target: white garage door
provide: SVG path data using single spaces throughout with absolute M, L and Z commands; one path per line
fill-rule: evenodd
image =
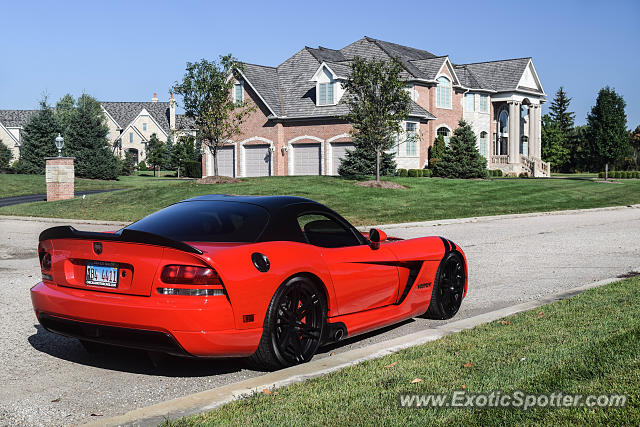
M 235 177 L 235 158 L 234 147 L 223 147 L 218 149 L 217 155 L 218 159 L 218 170 L 220 176 L 224 176 Z
M 346 149 L 354 150 L 354 145 L 351 143 L 333 143 L 331 147 L 332 147 L 332 171 L 331 171 L 333 175 L 338 175 L 338 169 L 340 165 L 340 160 L 346 157 Z
M 245 168 L 246 166 L 245 176 L 249 177 L 264 176 L 269 176 L 271 169 L 271 153 L 269 149 L 269 145 L 250 145 L 245 147 Z
M 321 144 L 293 144 L 294 158 L 294 175 L 321 175 Z

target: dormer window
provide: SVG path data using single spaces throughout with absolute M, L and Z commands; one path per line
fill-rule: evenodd
M 238 82 L 234 84 L 233 95 L 233 99 L 236 104 L 240 104 L 244 102 L 243 95 L 244 94 L 243 90 L 243 86 L 242 82 Z
M 334 105 L 334 85 L 332 81 L 328 83 L 318 83 L 318 105 Z

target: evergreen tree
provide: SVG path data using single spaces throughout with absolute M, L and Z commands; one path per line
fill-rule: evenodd
M 559 125 L 553 121 L 549 114 L 545 114 L 542 119 L 541 138 L 542 159 L 547 162 L 551 163 L 551 167 L 553 171 L 561 171 L 564 167 L 568 165 L 570 158 L 570 154 L 567 147 L 568 143 L 568 139 L 563 132 Z
M 630 132 L 630 144 L 632 152 L 632 156 L 636 170 L 638 170 L 638 156 L 640 152 L 640 124 L 635 130 Z
M 60 130 L 52 109 L 48 106 L 46 98 L 40 102 L 40 110 L 34 115 L 30 119 L 23 129 L 23 138 L 20 158 L 17 167 L 18 173 L 39 174 L 44 174 L 45 170 L 45 158 L 58 156 L 58 152 L 54 142 Z
M 470 125 L 462 119 L 458 127 L 451 138 L 448 145 L 445 149 L 441 159 L 435 165 L 433 169 L 433 175 L 436 176 L 450 178 L 482 178 L 486 177 L 487 160 L 479 153 L 476 144 L 476 137 Z
M 75 100 L 71 94 L 65 94 L 56 104 L 55 111 L 55 115 L 61 128 L 64 129 L 68 128 L 70 122 L 70 118 L 75 108 Z
M 601 170 L 603 164 L 607 173 L 609 165 L 617 160 L 627 152 L 629 143 L 627 128 L 627 119 L 625 111 L 626 104 L 623 98 L 608 86 L 600 90 L 595 104 L 587 118 L 589 142 L 589 154 L 591 162 L 591 170 Z
M 13 154 L 9 147 L 8 147 L 3 143 L 1 139 L 0 140 L 0 170 L 4 170 L 8 168 L 10 164 Z
M 127 176 L 131 175 L 134 173 L 136 165 L 135 160 L 131 154 L 132 153 L 126 152 L 123 160 L 122 161 L 121 170 L 121 174 Z
M 589 162 L 587 157 L 588 141 L 587 126 L 583 125 L 574 127 L 574 128 L 569 137 L 566 147 L 568 148 L 569 156 L 569 160 L 565 169 L 566 171 L 571 172 L 577 170 L 583 171 L 591 169 L 588 166 Z
M 435 139 L 433 146 L 429 149 L 429 168 L 432 169 L 439 160 L 443 156 L 446 145 L 443 135 L 438 135 Z
M 366 144 L 362 144 L 358 142 L 354 141 L 354 150 L 346 149 L 346 155 L 341 161 L 338 171 L 338 175 L 351 177 L 376 175 L 376 151 Z M 394 158 L 394 153 L 382 152 L 380 155 L 379 174 L 383 176 L 391 176 L 395 174 L 396 166 Z
M 199 155 L 200 149 L 196 147 L 196 142 L 194 136 L 183 136 L 174 144 L 171 155 L 171 163 L 177 168 L 178 176 L 180 177 L 188 162 L 197 162 L 201 160 Z
M 567 140 L 574 126 L 575 113 L 569 111 L 569 105 L 572 99 L 568 97 L 562 86 L 561 86 L 556 93 L 550 107 L 550 119 L 553 124 L 556 125 L 566 140 Z
M 155 133 L 151 135 L 151 136 L 147 144 L 147 162 L 153 166 L 154 176 L 156 176 L 156 170 L 161 169 L 165 160 L 166 154 L 166 149 L 163 142 L 158 139 Z
M 406 90 L 406 83 L 399 74 L 404 70 L 399 61 L 369 60 L 355 57 L 351 63 L 351 73 L 344 85 L 346 91 L 345 102 L 349 108 L 346 118 L 352 126 L 351 134 L 355 149 L 347 152 L 347 157 L 343 159 L 338 171 L 339 175 L 362 175 L 374 172 L 378 181 L 381 174 L 389 174 L 395 172 L 395 164 L 392 153 L 385 153 L 396 144 L 396 136 L 402 132 L 400 124 L 408 117 L 411 101 L 410 95 Z
M 76 105 L 68 119 L 68 126 L 64 129 L 65 145 L 65 150 L 67 154 L 75 157 L 75 172 L 77 177 L 100 179 L 117 179 L 120 169 L 120 162 L 111 151 L 106 136 L 108 130 L 103 112 L 99 102 L 89 95 L 83 94 L 77 101 Z

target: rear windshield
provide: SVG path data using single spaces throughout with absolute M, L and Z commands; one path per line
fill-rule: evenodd
M 126 229 L 146 232 L 155 234 L 179 241 L 196 242 L 253 242 L 257 240 L 267 223 L 269 218 L 267 210 L 259 206 L 246 203 L 219 201 L 194 201 L 175 204 L 152 214 L 130 225 Z

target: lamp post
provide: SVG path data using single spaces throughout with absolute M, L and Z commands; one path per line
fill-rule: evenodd
M 64 139 L 59 133 L 57 137 L 55 139 L 55 143 L 58 150 L 58 157 L 62 157 L 61 155 L 61 151 L 63 147 L 64 143 Z

